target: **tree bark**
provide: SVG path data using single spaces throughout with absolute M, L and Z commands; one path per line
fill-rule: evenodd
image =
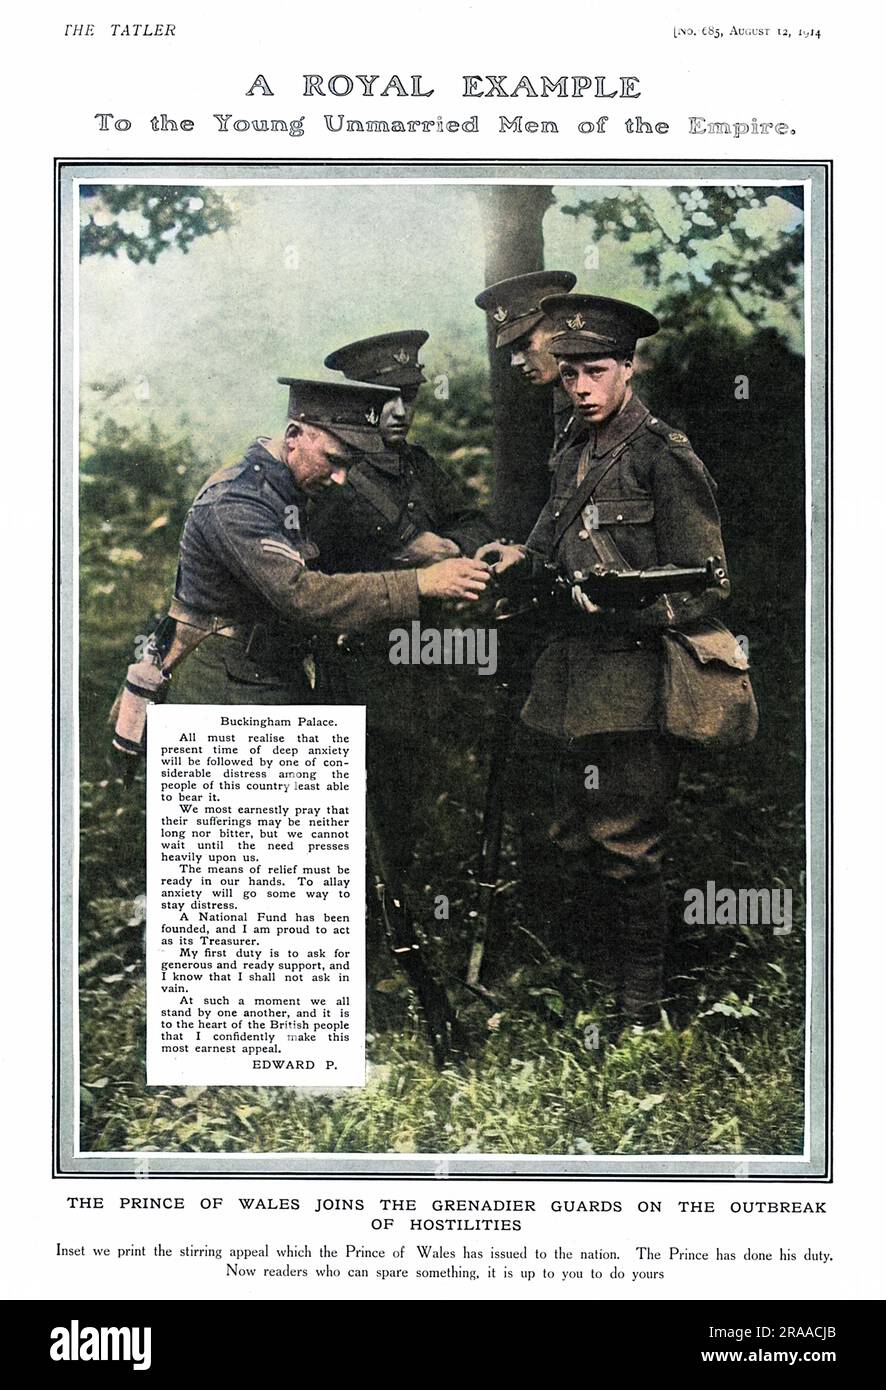
M 553 431 L 551 393 L 548 389 L 528 386 L 510 366 L 508 349 L 494 349 L 495 334 L 490 326 L 488 334 L 493 425 L 494 507 L 496 522 L 504 536 L 524 540 L 548 497 L 549 479 L 544 464 L 552 444 Z M 480 196 L 485 228 L 486 255 L 485 266 L 487 284 L 544 268 L 543 216 L 554 200 L 550 187 L 534 185 L 495 185 L 483 189 Z

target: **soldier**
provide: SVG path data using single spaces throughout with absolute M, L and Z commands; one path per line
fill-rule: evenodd
M 572 290 L 577 278 L 572 272 L 552 270 L 533 272 L 513 277 L 489 286 L 476 297 L 475 304 L 486 312 L 495 335 L 495 349 L 508 349 L 512 367 L 528 386 L 552 391 L 553 425 L 553 442 L 547 466 L 553 471 L 557 454 L 581 429 L 581 421 L 575 414 L 571 400 L 561 385 L 557 361 L 549 349 L 553 326 L 540 307 L 545 297 Z
M 484 564 L 454 557 L 424 567 L 343 575 L 317 574 L 318 549 L 306 526 L 308 500 L 345 483 L 349 470 L 363 455 L 383 448 L 376 424 L 392 393 L 375 387 L 280 378 L 289 388 L 288 419 L 280 436 L 255 440 L 239 463 L 214 474 L 199 492 L 185 521 L 171 617 L 176 620 L 179 647 L 197 644 L 171 677 L 168 700 L 180 703 L 298 703 L 311 700 L 309 640 L 313 634 L 366 629 L 377 623 L 387 627 L 418 616 L 420 596 L 442 599 L 476 599 L 488 581 Z
M 426 379 L 417 354 L 429 335 L 424 330 L 403 330 L 360 340 L 331 353 L 323 364 L 354 381 L 369 382 L 392 389 L 380 416 L 379 431 L 386 449 L 368 456 L 349 475 L 346 486 L 314 509 L 313 527 L 320 540 L 324 568 L 345 571 L 425 563 L 452 555 L 471 555 L 496 533 L 482 511 L 468 505 L 458 486 L 423 448 L 408 441 L 420 386 Z
M 422 330 L 403 330 L 356 341 L 330 354 L 323 364 L 353 379 L 383 385 L 392 392 L 381 410 L 379 429 L 385 449 L 366 455 L 351 472 L 344 487 L 323 496 L 312 509 L 312 534 L 320 547 L 320 562 L 327 571 L 394 570 L 402 566 L 423 566 L 447 556 L 471 555 L 497 533 L 481 510 L 468 505 L 459 487 L 424 449 L 408 441 L 419 389 L 426 378 L 418 355 L 429 334 Z M 409 868 L 420 818 L 415 811 L 420 800 L 440 681 L 437 671 L 391 665 L 385 633 L 366 640 L 339 669 L 344 697 L 367 706 L 367 767 L 369 787 L 389 860 L 402 872 Z
M 552 482 L 560 452 L 587 432 L 562 385 L 557 361 L 549 347 L 555 328 L 540 306 L 546 297 L 572 290 L 577 278 L 571 271 L 553 270 L 526 273 L 490 285 L 474 301 L 487 314 L 495 349 L 509 353 L 510 365 L 537 398 L 539 411 L 547 408 L 548 399 L 553 416 L 553 433 L 549 452 L 539 465 L 546 464 Z M 545 904 L 544 921 L 536 924 L 557 947 L 562 925 L 556 918 L 556 884 L 560 884 L 565 867 L 558 859 L 550 836 L 557 761 L 528 727 L 518 727 L 511 759 L 510 781 L 517 772 L 521 783 L 531 785 L 535 795 L 525 798 L 517 786 L 510 786 L 509 800 L 517 806 L 517 829 L 520 874 L 526 898 L 537 905 Z M 478 559 L 498 549 L 495 545 L 478 551 Z M 559 903 L 566 904 L 560 892 Z
M 625 1020 L 639 1025 L 653 1023 L 660 1017 L 667 918 L 661 866 L 667 807 L 677 789 L 681 745 L 659 733 L 663 629 L 687 631 L 717 609 L 728 590 L 728 582 L 693 597 L 667 593 L 642 610 L 604 611 L 574 587 L 575 621 L 552 637 L 535 663 L 521 719 L 566 752 L 561 761 L 561 813 L 553 832 L 556 844 L 588 866 L 596 883 L 611 890 L 596 899 L 595 912 L 619 934 L 622 950 L 620 995 Z M 654 417 L 632 390 L 635 341 L 658 331 L 658 320 L 634 304 L 576 294 L 548 297 L 541 306 L 556 326 L 551 342 L 564 385 L 590 436 L 560 454 L 551 497 L 524 547 L 507 547 L 494 571 L 553 562 L 568 579 L 579 580 L 591 569 L 702 566 L 710 555 L 724 557 L 714 482 L 682 433 Z

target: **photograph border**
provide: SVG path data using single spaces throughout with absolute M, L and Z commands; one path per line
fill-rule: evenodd
M 94 159 L 57 157 L 54 162 L 53 365 L 54 455 L 53 467 L 52 764 L 53 978 L 52 1176 L 62 1178 L 328 1179 L 600 1181 L 831 1182 L 833 1149 L 833 470 L 832 272 L 833 262 L 832 160 L 430 160 Z M 254 180 L 262 170 L 270 180 L 438 177 L 482 182 L 592 180 L 632 182 L 692 179 L 806 184 L 810 195 L 805 209 L 807 438 L 806 443 L 807 587 L 807 882 L 806 1151 L 804 1155 L 648 1155 L 635 1157 L 595 1155 L 404 1154 L 80 1152 L 75 1141 L 78 1108 L 74 857 L 78 769 L 77 694 L 73 680 L 77 636 L 77 558 L 73 547 L 72 468 L 77 385 L 71 375 L 76 318 L 72 203 L 75 180 L 125 179 L 126 171 L 143 180 L 149 171 L 194 183 L 215 178 Z

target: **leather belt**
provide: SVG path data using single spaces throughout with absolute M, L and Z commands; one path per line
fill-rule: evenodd
M 213 635 L 238 642 L 243 645 L 246 655 L 258 657 L 291 646 L 294 654 L 299 645 L 295 631 L 281 626 L 270 626 L 261 620 L 251 623 L 245 623 L 228 617 L 210 614 L 192 608 L 173 597 L 169 609 L 169 616 L 178 622 L 202 632 L 207 636 Z
M 639 650 L 661 651 L 661 631 L 656 629 L 630 632 L 618 631 L 600 624 L 593 618 L 576 611 L 576 614 L 560 614 L 551 634 L 552 638 L 579 638 L 588 644 L 591 650 L 602 653 L 619 652 L 635 652 Z
M 254 625 L 247 625 L 230 618 L 209 614 L 191 608 L 174 597 L 170 603 L 169 616 L 175 620 L 209 634 L 232 638 L 242 638 L 249 635 Z

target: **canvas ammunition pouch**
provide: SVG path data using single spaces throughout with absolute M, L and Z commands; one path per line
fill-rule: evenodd
M 755 737 L 760 719 L 750 679 L 748 657 L 734 635 L 717 620 L 708 620 L 690 631 L 666 630 L 662 636 L 663 656 L 659 714 L 661 732 L 681 740 L 708 747 L 734 747 L 748 743 Z

